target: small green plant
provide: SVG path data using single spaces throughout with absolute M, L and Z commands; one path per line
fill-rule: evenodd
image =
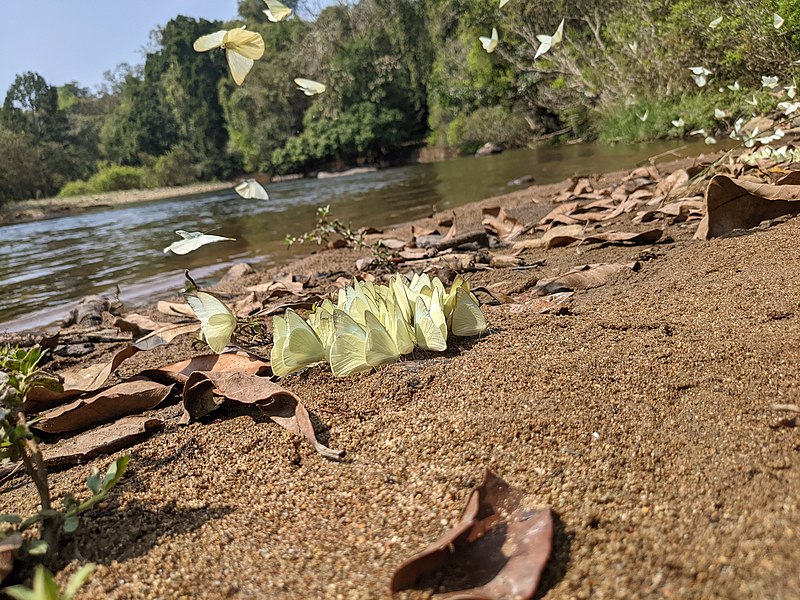
M 315 242 L 318 246 L 331 242 L 333 237 L 337 236 L 356 249 L 369 248 L 373 255 L 373 266 L 387 266 L 394 255 L 392 251 L 377 242 L 370 244 L 366 242 L 364 233 L 360 231 L 353 231 L 351 224 L 345 225 L 337 219 L 330 219 L 330 204 L 317 209 L 317 221 L 314 229 L 299 236 L 286 235 L 285 240 L 289 247 L 297 243 Z
M 63 592 L 59 588 L 57 583 L 52 573 L 42 565 L 37 566 L 33 579 L 33 589 L 21 585 L 17 585 L 6 588 L 2 591 L 16 600 L 72 600 L 75 594 L 83 585 L 95 569 L 96 565 L 90 563 L 82 567 L 72 576 Z
M 103 499 L 125 473 L 129 457 L 122 457 L 110 465 L 103 476 L 95 467 L 87 479 L 87 485 L 92 495 L 82 502 L 67 494 L 61 501 L 62 506 L 60 510 L 53 507 L 44 459 L 24 411 L 25 399 L 33 388 L 38 387 L 59 390 L 62 386 L 57 379 L 40 368 L 39 364 L 44 356 L 42 349 L 36 346 L 28 349 L 14 348 L 0 348 L 0 465 L 20 461 L 36 486 L 41 508 L 37 513 L 25 519 L 15 514 L 0 514 L 0 540 L 20 536 L 32 527 L 38 525 L 40 529 L 39 540 L 27 536 L 21 546 L 21 550 L 31 555 L 45 555 L 56 550 L 61 531 L 72 532 L 78 527 L 78 516 Z

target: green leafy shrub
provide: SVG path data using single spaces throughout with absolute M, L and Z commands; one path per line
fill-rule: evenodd
M 479 109 L 466 116 L 459 117 L 452 121 L 448 127 L 448 145 L 458 147 L 462 153 L 473 153 L 481 146 L 487 142 L 494 142 L 506 148 L 518 147 L 524 144 L 530 136 L 530 131 L 523 115 L 500 106 L 494 106 Z
M 88 183 L 95 192 L 106 192 L 131 189 L 140 189 L 146 187 L 147 172 L 145 168 L 128 166 L 112 165 L 103 165 L 95 175 L 91 177 Z
M 179 146 L 173 148 L 165 154 L 157 159 L 150 168 L 150 172 L 147 181 L 154 187 L 179 186 L 193 183 L 198 180 L 198 171 L 195 159 L 187 149 Z
M 79 180 L 71 181 L 64 185 L 58 193 L 58 197 L 67 197 L 85 195 L 93 193 L 96 191 L 88 181 Z

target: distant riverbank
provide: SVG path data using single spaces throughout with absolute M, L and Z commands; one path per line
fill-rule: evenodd
M 188 185 L 147 189 L 126 190 L 69 197 L 59 197 L 12 202 L 0 207 L 0 226 L 15 223 L 78 213 L 95 208 L 117 206 L 125 204 L 209 193 L 233 187 L 233 184 L 226 182 L 209 182 Z

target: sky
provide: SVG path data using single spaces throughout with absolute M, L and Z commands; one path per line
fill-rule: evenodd
M 147 45 L 152 30 L 180 14 L 191 17 L 225 21 L 236 17 L 238 0 L 0 0 L 0 39 L 4 40 L 0 62 L 0 103 L 17 74 L 31 70 L 42 75 L 49 84 L 58 86 L 71 81 L 78 81 L 81 86 L 93 89 L 103 82 L 103 72 L 114 69 L 120 63 L 140 64 L 144 62 L 143 47 Z

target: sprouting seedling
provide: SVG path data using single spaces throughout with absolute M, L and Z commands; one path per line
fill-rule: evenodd
M 271 22 L 280 22 L 289 18 L 295 11 L 277 0 L 264 0 L 268 7 L 268 9 L 263 10 L 263 12 Z
M 198 38 L 193 45 L 194 51 L 203 52 L 218 48 L 225 50 L 228 65 L 236 85 L 242 85 L 256 60 L 260 59 L 264 55 L 265 45 L 262 37 L 258 32 L 247 31 L 244 27 L 227 30 L 222 30 Z
M 234 238 L 206 234 L 201 232 L 188 232 L 178 229 L 175 233 L 184 239 L 175 242 L 164 248 L 163 252 L 166 253 L 172 252 L 179 255 L 185 255 L 207 244 L 224 241 L 231 241 L 236 239 Z
M 562 19 L 558 27 L 552 36 L 544 35 L 538 35 L 536 36 L 540 43 L 535 54 L 534 59 L 535 60 L 540 56 L 559 45 L 562 42 L 563 38 L 564 19 Z
M 77 591 L 82 587 L 96 568 L 95 564 L 91 563 L 85 565 L 72 575 L 64 590 L 60 591 L 54 576 L 47 568 L 40 564 L 36 568 L 33 578 L 33 589 L 21 585 L 17 585 L 6 588 L 2 591 L 16 600 L 72 600 Z
M 497 47 L 499 43 L 498 33 L 496 28 L 492 28 L 491 37 L 480 36 L 479 39 L 484 49 L 488 53 L 493 53 Z
M 326 85 L 313 80 L 302 78 L 295 78 L 294 81 L 300 91 L 303 91 L 306 96 L 311 96 L 320 94 L 326 91 L 327 87 Z
M 263 200 L 269 200 L 269 195 L 263 186 L 254 179 L 250 178 L 242 181 L 233 189 L 242 197 L 246 199 L 251 199 L 253 198 Z

